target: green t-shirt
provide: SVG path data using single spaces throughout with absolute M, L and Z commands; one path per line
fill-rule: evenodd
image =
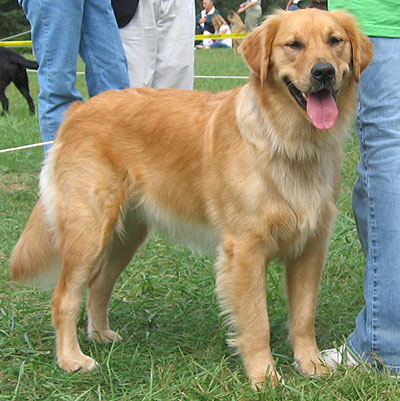
M 369 36 L 390 37 L 400 37 L 400 2 L 397 0 L 328 0 L 328 6 L 329 10 L 340 9 L 344 9 L 352 13 L 356 16 L 362 31 Z

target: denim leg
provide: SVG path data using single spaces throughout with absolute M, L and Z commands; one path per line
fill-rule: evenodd
M 75 87 L 77 59 L 81 32 L 80 32 L 83 8 L 83 0 L 64 1 L 60 0 L 23 0 L 22 5 L 32 29 L 33 48 L 39 64 L 38 79 L 40 89 L 38 99 L 38 111 L 40 130 L 43 141 L 50 141 L 54 139 L 58 128 L 64 117 L 64 113 L 72 101 L 82 99 L 81 95 Z M 51 147 L 47 146 L 46 151 Z
M 129 80 L 127 72 L 126 60 L 110 0 L 22 0 L 21 4 L 31 25 L 34 52 L 39 64 L 38 77 L 39 85 L 38 110 L 40 130 L 43 141 L 50 141 L 54 139 L 58 128 L 64 118 L 64 114 L 71 102 L 83 99 L 80 93 L 76 88 L 76 75 L 78 54 L 80 53 L 86 65 L 86 77 L 89 95 L 93 96 L 103 91 L 111 89 L 123 89 L 129 87 Z M 49 145 L 45 147 L 45 153 L 50 149 Z
M 358 177 L 353 194 L 353 205 L 359 236 L 366 258 L 364 289 L 365 305 L 356 320 L 356 327 L 348 340 L 349 347 L 370 363 L 385 365 L 395 373 L 400 373 L 400 105 L 400 38 L 372 38 L 375 56 L 373 62 L 363 74 L 359 90 L 359 106 L 356 125 L 360 143 L 361 158 L 358 169 Z
M 118 28 L 112 8 L 110 0 L 85 0 L 83 14 L 82 32 L 79 51 L 86 68 L 86 79 L 89 96 L 93 96 L 110 89 L 124 89 L 129 88 L 129 83 L 127 63 Z

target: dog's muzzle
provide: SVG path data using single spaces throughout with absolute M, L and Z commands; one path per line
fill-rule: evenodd
M 297 102 L 306 112 L 313 125 L 318 129 L 323 130 L 333 128 L 338 116 L 338 111 L 336 103 L 337 93 L 335 89 L 336 79 L 336 71 L 333 65 L 329 63 L 317 63 L 312 68 L 310 72 L 310 90 L 307 92 L 303 92 L 298 89 L 288 77 L 284 79 L 290 93 Z

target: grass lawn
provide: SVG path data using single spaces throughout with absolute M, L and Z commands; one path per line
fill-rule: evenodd
M 310 379 L 300 375 L 292 367 L 293 357 L 287 337 L 287 313 L 282 269 L 279 265 L 271 266 L 268 273 L 268 299 L 272 336 L 271 345 L 279 369 L 286 381 L 273 390 L 268 384 L 258 394 L 251 391 L 240 360 L 225 343 L 226 329 L 222 324 L 214 291 L 213 261 L 194 255 L 183 247 L 172 243 L 156 233 L 119 279 L 110 306 L 110 323 L 124 338 L 124 342 L 101 345 L 88 341 L 85 332 L 87 317 L 83 305 L 78 321 L 78 329 L 82 350 L 100 362 L 98 368 L 88 373 L 65 373 L 58 368 L 55 357 L 55 335 L 51 324 L 50 307 L 51 292 L 22 287 L 10 282 L 8 259 L 38 196 L 37 182 L 43 156 L 40 148 L 0 154 L 0 400 L 149 400 L 171 401 L 178 400 L 244 400 L 322 400 L 398 400 L 400 396 L 400 382 L 390 378 L 387 372 L 376 372 L 364 368 L 338 372 L 322 378 Z M 316 324 L 317 337 L 320 348 L 330 347 L 335 343 L 340 344 L 353 328 L 355 317 L 362 306 L 363 262 L 351 210 L 351 194 L 358 158 L 358 143 L 354 135 L 349 140 L 343 171 L 343 181 L 339 204 L 339 215 L 322 281 Z M 10 115 L 0 118 L 0 149 L 40 141 L 37 118 L 29 115 L 26 102 L 13 86 L 6 89 L 10 102 Z M 196 75 L 222 75 L 247 76 L 249 70 L 232 50 L 216 49 L 208 51 L 196 51 Z M 235 87 L 247 81 L 240 79 L 210 79 L 198 78 L 194 88 L 213 92 Z M 38 89 L 35 73 L 30 73 L 31 92 L 36 104 Z M 86 98 L 84 77 L 79 75 L 77 85 Z

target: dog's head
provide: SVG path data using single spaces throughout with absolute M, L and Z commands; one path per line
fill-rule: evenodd
M 227 18 L 228 22 L 232 23 L 233 22 L 237 19 L 238 15 L 235 11 L 231 10 L 227 15 Z
M 358 83 L 362 71 L 367 67 L 372 57 L 372 47 L 368 38 L 360 32 L 354 19 L 350 14 L 342 11 L 329 12 L 313 9 L 307 9 L 294 12 L 279 12 L 269 17 L 264 23 L 245 39 L 241 47 L 241 51 L 248 63 L 263 85 L 268 82 L 273 85 L 277 85 L 286 92 L 303 112 L 307 114 L 314 126 L 319 129 L 328 129 L 334 126 L 338 113 L 336 102 L 339 91 L 347 86 L 352 80 Z

